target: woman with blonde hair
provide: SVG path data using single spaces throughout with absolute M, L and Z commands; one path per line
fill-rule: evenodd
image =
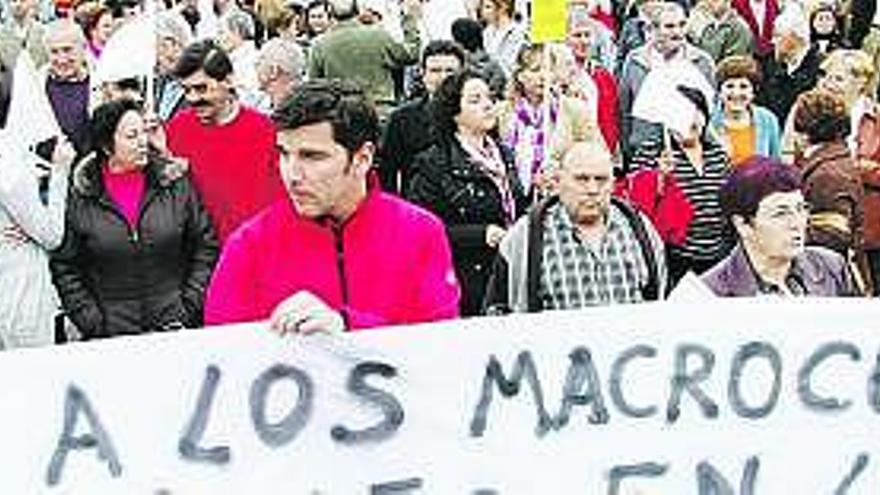
M 829 53 L 819 66 L 819 77 L 816 84 L 816 88 L 822 89 L 841 97 L 850 116 L 850 133 L 846 140 L 851 149 L 855 152 L 862 120 L 868 115 L 875 114 L 876 103 L 872 93 L 875 70 L 869 56 L 860 50 L 846 49 L 838 49 Z M 783 135 L 782 152 L 788 163 L 802 155 L 805 147 L 804 139 L 794 130 L 794 110 L 787 117 Z
M 570 142 L 600 139 L 596 124 L 595 111 L 591 112 L 589 104 L 583 99 L 569 95 L 577 93 L 577 82 L 573 78 L 573 61 L 566 57 L 567 47 L 550 45 L 536 44 L 527 47 L 521 51 L 509 87 L 508 100 L 501 105 L 500 134 L 502 141 L 515 152 L 517 174 L 526 192 L 533 192 L 533 186 L 543 187 L 547 172 L 557 164 L 562 151 Z
M 290 27 L 290 19 L 293 13 L 287 8 L 282 0 L 255 0 L 254 5 L 254 10 L 261 23 L 266 27 L 268 34 L 267 38 L 272 38 L 280 35 L 283 30 L 282 27 Z

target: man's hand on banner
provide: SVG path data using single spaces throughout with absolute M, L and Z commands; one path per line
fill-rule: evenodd
M 307 335 L 317 333 L 342 333 L 345 329 L 345 323 L 341 314 L 331 308 L 320 298 L 308 291 L 299 291 L 285 300 L 276 307 L 270 319 L 270 328 L 281 335 L 294 334 Z

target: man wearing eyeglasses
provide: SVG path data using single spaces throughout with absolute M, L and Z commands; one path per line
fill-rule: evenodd
M 842 256 L 826 248 L 805 245 L 809 208 L 803 194 L 800 173 L 794 167 L 776 162 L 770 158 L 754 157 L 733 172 L 720 191 L 721 209 L 737 231 L 739 244 L 730 255 L 702 276 L 703 281 L 719 296 L 746 296 L 769 295 L 792 296 L 860 296 L 849 266 Z

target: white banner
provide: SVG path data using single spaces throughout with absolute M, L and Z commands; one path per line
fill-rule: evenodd
M 619 307 L 589 311 L 481 319 L 326 337 L 279 339 L 258 324 L 114 340 L 0 354 L 0 485 L 5 493 L 89 494 L 468 494 L 773 494 L 875 494 L 880 492 L 880 302 L 839 300 L 782 301 L 773 299 Z

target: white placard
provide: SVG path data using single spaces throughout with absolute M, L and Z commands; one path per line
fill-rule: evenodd
M 876 301 L 767 299 L 616 307 L 586 311 L 482 319 L 295 340 L 279 339 L 257 324 L 11 352 L 0 354 L 0 485 L 4 493 L 113 494 L 485 494 L 876 494 L 880 489 L 880 399 L 878 366 L 880 306 Z M 72 430 L 65 437 L 65 411 Z M 509 381 L 506 391 L 506 398 L 497 382 Z M 518 362 L 523 380 L 514 381 Z

